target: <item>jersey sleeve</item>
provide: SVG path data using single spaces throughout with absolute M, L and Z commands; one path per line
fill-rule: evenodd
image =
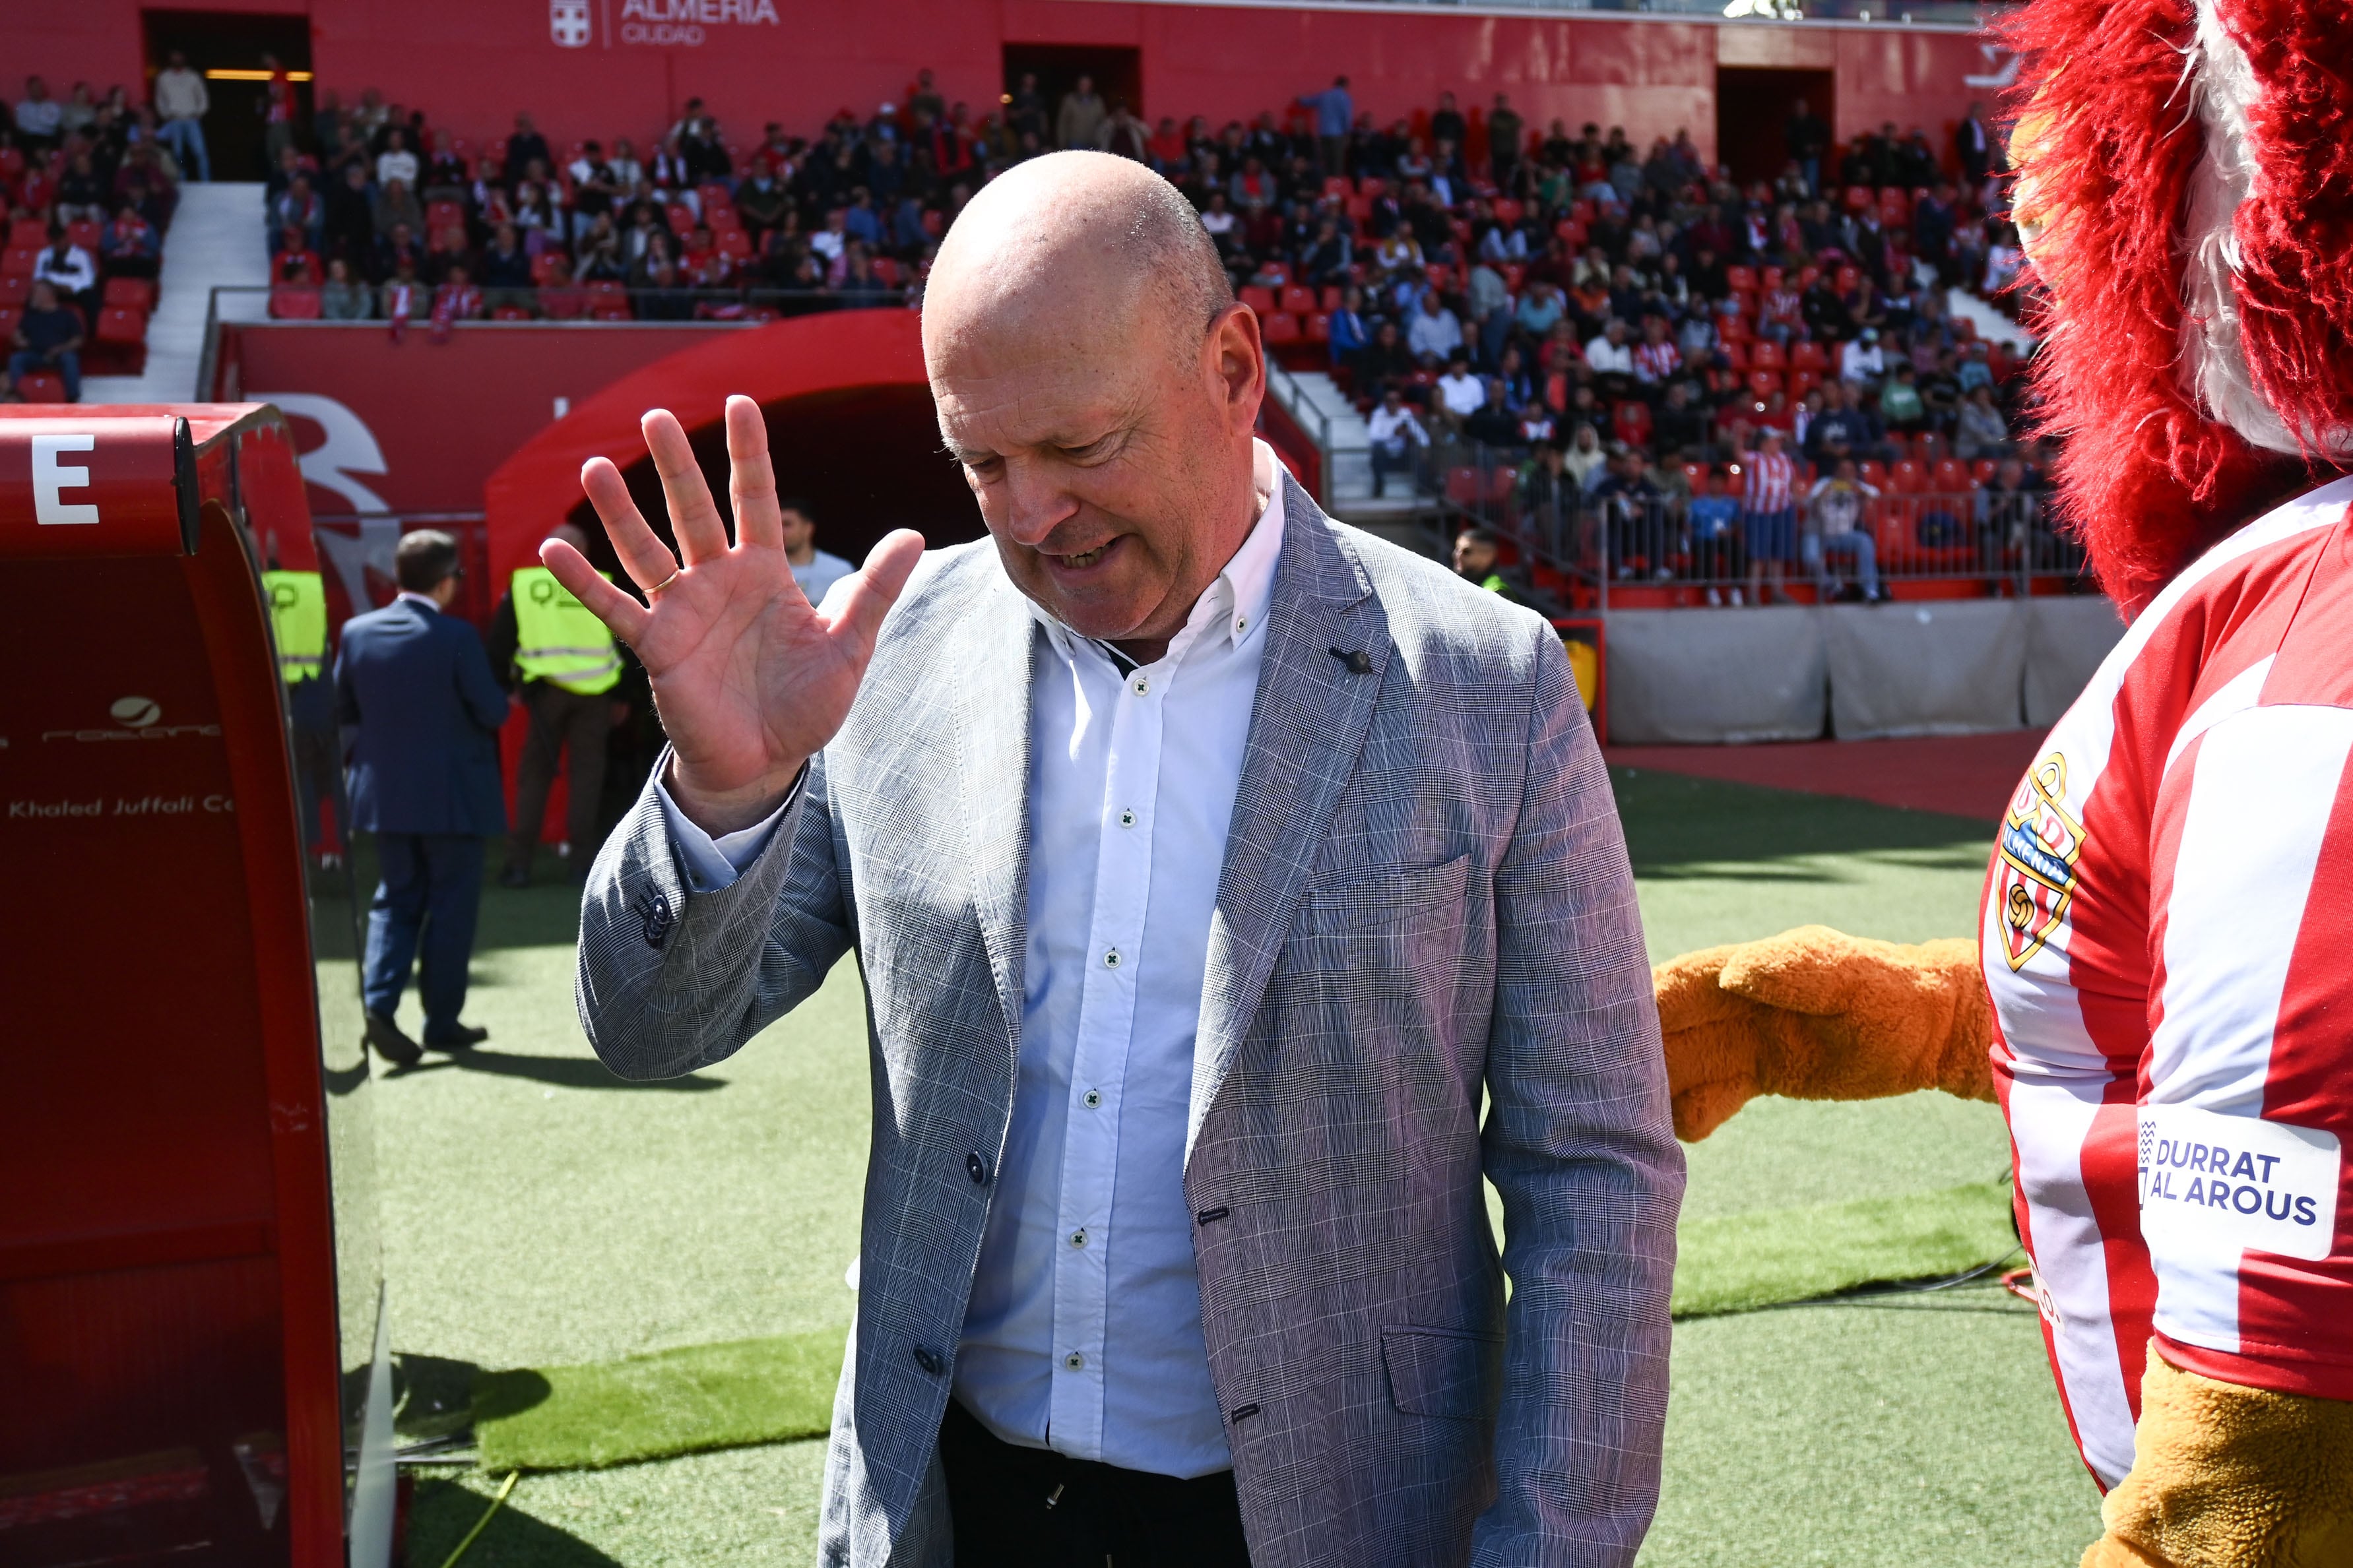
M 2154 805 L 2151 838 L 2150 1038 L 2141 1087 L 2136 1166 L 2141 1220 L 2158 1284 L 2153 1325 L 2160 1353 L 2176 1364 L 2220 1380 L 2278 1392 L 2353 1401 L 2353 1240 L 2343 1149 L 2353 1137 L 2353 793 L 2346 775 L 2353 747 L 2353 708 L 2286 702 L 2250 707 L 2178 743 Z

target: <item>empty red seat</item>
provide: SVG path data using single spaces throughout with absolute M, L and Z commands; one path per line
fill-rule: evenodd
M 1360 195 L 1367 198 L 1377 198 L 1386 192 L 1386 182 L 1377 176 L 1366 176 L 1359 179 L 1357 188 Z
M 29 297 L 30 277 L 19 274 L 0 274 L 0 306 L 22 307 Z
M 1320 310 L 1327 314 L 1340 310 L 1344 303 L 1344 291 L 1338 285 L 1327 285 L 1322 289 L 1319 304 Z
M 104 306 L 135 309 L 144 311 L 153 311 L 157 286 L 153 280 L 122 277 L 108 279 L 104 287 L 101 298 Z
M 749 233 L 740 228 L 730 228 L 717 236 L 717 248 L 721 254 L 736 262 L 747 261 L 754 254 L 754 247 Z
M 1493 204 L 1493 213 L 1498 221 L 1507 226 L 1516 226 L 1524 215 L 1524 205 L 1519 200 L 1509 198 L 1499 198 Z
M 322 318 L 322 303 L 321 289 L 309 285 L 281 285 L 272 288 L 269 297 L 269 312 L 273 319 L 302 321 L 315 321 Z
M 1859 269 L 1851 266 L 1841 267 L 1835 277 L 1834 287 L 1841 294 L 1851 292 L 1860 285 L 1862 275 Z
M 1282 291 L 1280 298 L 1281 310 L 1284 312 L 1302 317 L 1314 313 L 1317 308 L 1317 299 L 1314 289 L 1294 284 L 1286 286 Z
M 1751 365 L 1750 344 L 1745 342 L 1725 342 L 1721 346 L 1721 352 L 1728 367 L 1732 370 L 1745 374 Z
M 1788 364 L 1795 369 L 1821 372 L 1829 369 L 1829 359 L 1823 345 L 1812 340 L 1804 340 L 1790 345 L 1788 351 Z
M 1304 323 L 1304 333 L 1307 341 L 1319 343 L 1328 343 L 1330 336 L 1330 318 L 1328 313 L 1318 311 L 1306 316 Z
M 1789 396 L 1793 401 L 1802 399 L 1807 393 L 1820 385 L 1824 380 L 1823 373 L 1812 370 L 1793 370 L 1787 374 L 1787 385 Z
M 545 285 L 566 263 L 562 252 L 550 249 L 532 258 L 531 274 L 534 285 Z
M 12 343 L 14 334 L 21 321 L 22 310 L 15 307 L 0 307 L 0 344 Z
M 1451 468 L 1447 473 L 1444 489 L 1446 499 L 1456 505 L 1467 508 L 1477 508 L 1482 497 L 1483 475 L 1478 468 L 1466 466 Z
M 1875 193 L 1870 186 L 1854 185 L 1847 188 L 1845 195 L 1845 204 L 1851 211 L 1860 212 L 1873 205 L 1875 199 Z
M 1900 458 L 1889 466 L 1886 488 L 1903 494 L 1916 491 L 1923 488 L 1925 476 L 1920 465 L 1912 458 Z
M 1273 289 L 1262 286 L 1250 285 L 1240 290 L 1240 301 L 1262 318 L 1274 313 L 1278 307 Z
M 1970 466 L 1970 475 L 1974 483 L 1981 485 L 1991 481 L 1997 470 L 1998 460 L 1991 458 L 1979 458 Z
M 8 231 L 7 246 L 10 249 L 26 248 L 37 251 L 47 247 L 48 243 L 47 226 L 40 218 L 26 218 L 15 221 Z
M 1773 392 L 1783 390 L 1783 378 L 1779 371 L 1769 369 L 1752 369 L 1747 375 L 1746 384 L 1753 394 L 1759 398 L 1768 397 Z
M 528 308 L 512 304 L 505 304 L 496 307 L 491 313 L 491 319 L 499 321 L 525 321 L 533 319 L 533 313 Z
M 103 239 L 103 225 L 95 220 L 81 219 L 66 226 L 66 237 L 70 244 L 95 257 L 101 247 Z
M 1859 475 L 1862 481 L 1883 489 L 1886 488 L 1887 475 L 1884 467 L 1876 460 L 1866 460 L 1860 465 Z
M 30 276 L 35 269 L 39 253 L 37 249 L 22 247 L 11 247 L 0 253 L 0 272 L 12 276 Z
M 1779 289 L 1782 285 L 1785 278 L 1784 268 L 1778 266 L 1767 266 L 1758 270 L 1759 286 L 1765 290 L 1768 291 Z
M 703 216 L 706 225 L 711 227 L 715 235 L 741 230 L 740 216 L 730 204 L 705 205 Z
M 1929 473 L 1929 486 L 1936 491 L 1947 493 L 1961 493 L 1971 488 L 1967 466 L 1957 459 L 1949 457 L 1937 459 Z
M 1262 331 L 1264 342 L 1271 346 L 1299 342 L 1303 337 L 1299 317 L 1290 312 L 1279 310 L 1262 318 Z
M 57 374 L 46 371 L 32 371 L 20 377 L 16 384 L 16 392 L 24 402 L 36 404 L 61 404 L 67 401 L 63 381 Z
M 1736 294 L 1745 292 L 1753 293 L 1758 286 L 1757 276 L 1754 268 L 1745 266 L 1733 266 L 1725 269 L 1726 285 L 1729 290 Z
M 1750 351 L 1750 363 L 1753 368 L 1777 370 L 1784 368 L 1788 363 L 1782 344 L 1769 340 L 1759 340 L 1754 343 Z
M 600 321 L 627 321 L 634 319 L 632 310 L 624 299 L 618 302 L 598 303 L 591 313 L 594 320 Z
M 121 307 L 106 307 L 100 310 L 94 333 L 96 341 L 102 343 L 134 345 L 143 343 L 147 320 L 145 312 L 135 309 Z
M 691 233 L 697 226 L 698 220 L 693 211 L 681 204 L 669 207 L 667 214 L 668 226 L 674 235 L 683 236 Z
M 1322 189 L 1324 197 L 1345 200 L 1356 193 L 1346 176 L 1330 175 L 1324 180 Z
M 458 200 L 439 199 L 427 204 L 426 208 L 427 226 L 430 231 L 450 226 L 462 226 L 464 220 L 463 205 Z

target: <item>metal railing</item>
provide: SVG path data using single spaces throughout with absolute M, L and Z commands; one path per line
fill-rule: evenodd
M 1444 468 L 1419 467 L 1415 486 L 1446 517 L 1450 531 L 1475 524 L 1514 546 L 1518 584 L 1542 608 L 1607 608 L 1614 592 L 1622 605 L 1729 604 L 1787 595 L 1820 602 L 1887 595 L 1906 582 L 1969 585 L 1989 596 L 2087 589 L 2082 545 L 2056 530 L 2047 498 L 2039 492 L 1994 490 L 1894 491 L 1856 498 L 1853 506 L 1807 507 L 1802 494 L 1786 513 L 1760 517 L 1743 509 L 1736 497 L 1594 496 L 1564 472 L 1556 480 L 1514 450 L 1474 447 L 1436 449 Z

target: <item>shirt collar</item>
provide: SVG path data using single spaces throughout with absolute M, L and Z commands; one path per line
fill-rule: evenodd
M 1255 523 L 1217 579 L 1202 593 L 1164 658 L 1179 658 L 1206 637 L 1211 646 L 1239 646 L 1261 627 L 1270 609 L 1284 522 L 1283 468 L 1267 442 L 1253 438 L 1253 491 L 1263 490 L 1266 499 Z M 1065 653 L 1092 640 L 1071 631 L 1038 603 L 1023 595 L 1028 611 Z
M 411 602 L 429 613 L 440 614 L 440 607 L 430 595 L 414 591 L 402 590 L 396 595 L 396 602 Z

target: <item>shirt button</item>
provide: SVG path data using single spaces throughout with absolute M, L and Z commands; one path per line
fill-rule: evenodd
M 1132 827 L 1135 821 L 1135 814 L 1133 809 L 1123 809 L 1119 815 L 1118 821 L 1123 827 Z
M 1103 1100 L 1100 1089 L 1089 1089 L 1082 1096 L 1082 1104 L 1089 1109 L 1098 1109 Z
M 1087 1232 L 1082 1228 L 1074 1231 L 1070 1237 L 1070 1243 L 1073 1247 L 1083 1248 L 1087 1244 Z
M 1148 694 L 1149 681 L 1147 677 L 1138 677 L 1133 683 L 1133 689 L 1138 695 Z
M 1083 1369 L 1085 1363 L 1082 1353 L 1074 1352 L 1066 1356 L 1064 1364 L 1070 1370 L 1076 1372 Z
M 1105 954 L 1103 962 L 1106 968 L 1116 969 L 1122 963 L 1122 955 L 1116 948 L 1109 950 Z
M 1237 616 L 1234 625 L 1234 631 L 1237 636 L 1240 635 L 1246 631 L 1248 623 L 1245 616 Z

